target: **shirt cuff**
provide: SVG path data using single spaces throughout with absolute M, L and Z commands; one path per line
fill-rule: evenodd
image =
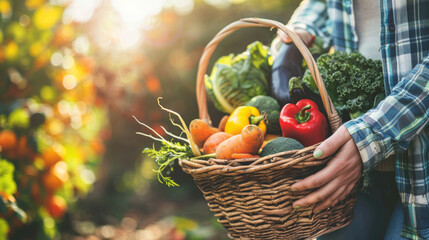
M 363 164 L 363 174 L 365 174 L 369 171 L 375 166 L 379 164 L 385 157 L 386 150 L 382 140 L 383 138 L 381 135 L 373 132 L 371 127 L 360 117 L 344 123 L 344 125 L 347 129 L 351 135 L 357 147 L 361 157 Z

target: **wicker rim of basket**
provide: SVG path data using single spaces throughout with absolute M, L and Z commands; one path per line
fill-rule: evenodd
M 320 73 L 317 67 L 316 62 L 307 47 L 303 42 L 298 35 L 285 25 L 277 21 L 260 18 L 244 18 L 230 24 L 223 28 L 206 46 L 199 62 L 196 85 L 196 94 L 200 120 L 201 118 L 211 122 L 207 107 L 207 98 L 204 81 L 204 77 L 206 73 L 210 58 L 216 47 L 224 38 L 240 28 L 251 27 L 267 27 L 271 29 L 276 28 L 282 31 L 288 35 L 294 43 L 302 55 L 306 63 L 320 93 L 321 98 L 325 108 L 331 128 L 333 132 L 341 126 L 341 119 L 328 95 Z

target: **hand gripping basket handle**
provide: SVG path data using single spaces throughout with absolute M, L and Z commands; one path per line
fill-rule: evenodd
M 259 18 L 245 18 L 230 24 L 221 30 L 207 45 L 204 50 L 199 63 L 197 76 L 196 89 L 196 95 L 200 118 L 210 121 L 210 117 L 208 113 L 207 104 L 207 100 L 204 81 L 204 76 L 206 72 L 210 57 L 220 41 L 233 32 L 241 28 L 248 27 L 262 27 L 277 28 L 286 33 L 292 40 L 304 58 L 320 93 L 322 101 L 326 110 L 331 128 L 333 132 L 341 126 L 341 119 L 334 107 L 332 102 L 328 95 L 315 61 L 308 49 L 297 34 L 283 24 L 277 21 Z

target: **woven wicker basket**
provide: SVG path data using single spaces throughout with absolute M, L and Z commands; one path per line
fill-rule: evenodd
M 309 194 L 312 190 L 297 192 L 292 192 L 289 187 L 297 181 L 315 173 L 324 167 L 329 159 L 315 159 L 312 154 L 317 145 L 298 150 L 289 151 L 271 155 L 261 158 L 233 160 L 211 159 L 207 161 L 194 159 L 189 160 L 183 159 L 178 161 L 184 172 L 191 175 L 207 201 L 210 209 L 218 220 L 227 231 L 230 238 L 237 239 L 311 239 L 345 226 L 351 221 L 352 211 L 355 201 L 355 190 L 348 197 L 331 208 L 317 213 L 313 213 L 314 206 L 298 209 L 292 207 L 293 202 Z M 204 81 L 204 77 L 210 57 L 219 42 L 228 35 L 238 29 L 245 27 L 260 27 L 277 28 L 285 32 L 291 38 L 302 54 L 313 76 L 320 92 L 333 132 L 341 125 L 341 120 L 332 103 L 327 93 L 314 59 L 305 45 L 297 35 L 283 24 L 272 20 L 253 18 L 248 18 L 234 22 L 222 29 L 206 47 L 200 60 L 197 78 L 197 87 L 196 92 L 200 118 L 211 121 L 208 114 Z

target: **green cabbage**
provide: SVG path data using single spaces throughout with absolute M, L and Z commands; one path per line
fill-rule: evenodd
M 244 105 L 252 98 L 259 95 L 268 95 L 269 91 L 269 79 L 271 76 L 271 70 L 272 60 L 267 46 L 264 46 L 261 42 L 257 41 L 248 45 L 246 51 L 235 56 L 232 54 L 219 58 L 216 62 L 213 68 L 210 76 L 206 75 L 205 80 L 206 91 L 217 109 L 226 113 L 231 113 L 236 107 Z

